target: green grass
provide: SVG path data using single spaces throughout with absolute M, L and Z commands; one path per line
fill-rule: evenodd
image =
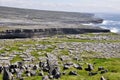
M 42 40 L 38 42 L 39 44 L 48 45 L 48 44 L 51 45 L 49 44 L 54 44 L 54 42 L 50 40 Z
M 3 75 L 1 73 L 0 76 L 0 80 L 2 80 Z
M 42 77 L 40 76 L 35 76 L 31 77 L 26 77 L 25 80 L 42 80 Z
M 44 50 L 44 51 L 48 52 L 52 52 L 55 48 L 56 47 L 51 47 Z
M 5 50 L 3 48 L 1 51 L 0 49 L 0 54 L 5 52 Z
M 17 56 L 15 57 L 9 62 L 14 63 L 18 61 L 22 61 L 22 57 L 21 59 L 19 55 L 15 55 Z
M 72 70 L 77 71 L 78 75 L 79 76 L 69 76 L 68 74 L 64 76 L 62 76 L 60 80 L 100 80 L 100 77 L 103 76 L 107 79 L 110 80 L 120 80 L 120 66 L 119 68 L 120 64 L 120 61 L 119 63 L 120 59 L 118 58 L 112 58 L 108 59 L 102 58 L 100 59 L 95 58 L 89 59 L 88 59 L 83 62 L 93 63 L 91 64 L 96 63 L 94 65 L 95 69 L 94 72 L 95 72 L 99 71 L 97 70 L 99 66 L 102 66 L 106 69 L 108 69 L 108 72 L 104 74 L 100 74 L 100 72 L 98 72 L 98 74 L 94 76 L 88 76 L 88 72 L 87 72 L 84 70 L 76 70 L 75 68 L 71 68 L 68 70 L 66 70 L 66 74 L 67 73 Z M 87 64 L 84 64 L 83 66 L 84 68 L 87 67 Z
M 54 40 L 62 43 L 63 42 L 84 42 L 85 44 L 85 42 L 98 43 L 115 43 L 120 42 L 120 40 L 96 40 L 84 39 L 76 39 L 72 38 L 68 39 L 69 38 L 64 38 L 58 39 L 58 38 Z
M 60 52 L 61 55 L 69 55 L 69 51 L 66 49 L 62 50 Z
M 38 58 L 40 56 L 37 51 L 33 51 L 32 53 L 31 51 L 31 55 L 35 57 L 36 58 Z

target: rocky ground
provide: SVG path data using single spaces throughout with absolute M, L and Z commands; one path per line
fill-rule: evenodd
M 89 34 L 68 35 L 58 35 L 50 37 L 36 38 L 28 39 L 30 38 L 22 39 L 4 39 L 0 40 L 0 78 L 4 80 L 54 80 L 52 79 L 59 80 L 109 80 L 120 80 L 120 68 L 119 70 L 120 61 L 119 63 L 120 57 L 120 38 L 119 34 L 107 33 L 91 33 Z
M 0 6 L 0 61 L 0 80 L 120 80 L 120 67 L 119 69 L 120 61 L 120 38 L 119 34 L 109 33 L 109 30 L 98 28 L 100 27 L 87 26 L 81 24 L 85 23 L 102 23 L 103 19 L 97 18 L 95 18 L 94 14 L 84 13 L 63 12 L 49 11 L 37 10 L 23 9 L 3 7 Z M 108 33 L 103 33 L 103 32 L 107 32 Z M 12 38 L 13 39 L 8 39 L 8 38 Z

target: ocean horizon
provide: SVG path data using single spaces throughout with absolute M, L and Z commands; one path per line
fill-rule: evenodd
M 116 33 L 120 33 L 120 14 L 106 14 L 102 13 L 100 14 L 96 14 L 97 17 L 104 19 L 103 23 L 99 24 L 96 25 L 98 26 L 105 29 L 109 29 L 111 32 Z
M 99 24 L 95 24 L 91 23 L 87 24 L 82 24 L 84 25 L 88 25 L 95 26 L 105 29 L 109 29 L 111 32 L 116 33 L 120 33 L 120 14 L 111 14 L 101 13 L 97 13 L 96 12 L 95 17 L 102 18 L 103 20 L 103 22 Z

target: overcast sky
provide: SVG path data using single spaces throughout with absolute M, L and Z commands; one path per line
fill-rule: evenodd
M 120 0 L 0 0 L 0 6 L 8 6 L 12 7 L 27 8 L 33 9 L 48 10 L 54 10 L 61 11 L 80 12 L 98 12 L 113 13 L 120 13 Z

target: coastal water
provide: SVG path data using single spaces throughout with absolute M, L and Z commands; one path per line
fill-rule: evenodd
M 120 14 L 96 14 L 96 18 L 97 17 L 104 19 L 103 23 L 99 24 L 96 25 L 102 28 L 108 29 L 112 32 L 116 33 L 120 33 Z

